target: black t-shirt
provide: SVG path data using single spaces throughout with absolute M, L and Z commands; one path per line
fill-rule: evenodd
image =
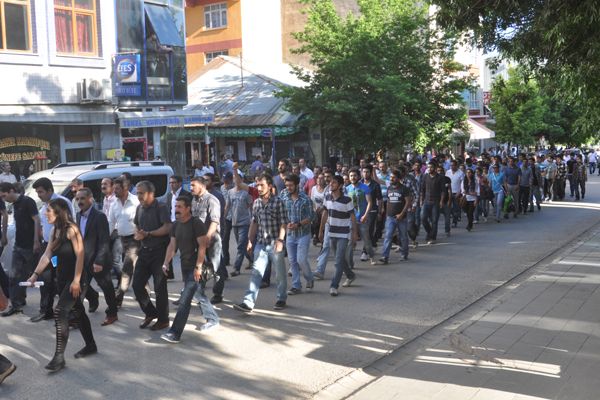
M 135 217 L 134 218 L 134 224 L 141 230 L 148 232 L 159 229 L 166 223 L 171 223 L 170 215 L 167 206 L 155 200 L 149 207 L 145 208 L 140 204 L 137 208 Z M 142 240 L 142 245 L 150 248 L 162 246 L 167 246 L 170 237 L 166 236 L 159 237 L 149 236 Z
M 448 200 L 448 193 L 451 192 L 451 180 L 449 177 L 445 176 L 444 175 L 442 179 L 443 183 L 442 200 L 443 202 L 447 202 Z
M 369 184 L 368 183 L 369 190 L 370 188 L 372 205 L 371 211 L 377 211 L 378 207 L 377 200 L 381 200 L 383 199 L 382 192 L 380 184 L 372 180 L 371 180 Z
M 572 174 L 574 169 L 574 165 L 576 164 L 576 160 L 573 158 L 572 158 L 566 163 L 567 167 L 567 172 L 570 174 Z
M 15 246 L 25 249 L 33 249 L 35 224 L 32 217 L 38 215 L 38 210 L 35 201 L 29 197 L 21 195 L 13 205 L 14 218 L 16 230 L 15 239 Z
M 404 208 L 406 202 L 406 198 L 411 195 L 411 191 L 405 186 L 401 184 L 396 185 L 389 185 L 387 193 L 387 203 L 386 212 L 387 216 L 393 217 L 401 213 Z
M 175 238 L 177 242 L 177 248 L 179 249 L 181 257 L 181 265 L 183 270 L 193 269 L 196 265 L 198 248 L 197 238 L 206 235 L 208 231 L 205 224 L 198 217 L 192 217 L 191 219 L 184 223 L 177 221 L 173 224 L 170 236 Z

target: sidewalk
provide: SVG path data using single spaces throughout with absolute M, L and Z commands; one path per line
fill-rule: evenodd
M 356 387 L 367 382 L 370 374 L 370 383 L 349 398 L 355 400 L 387 399 L 500 400 L 533 399 L 600 399 L 600 224 L 554 258 L 538 266 L 521 282 L 509 284 L 496 299 L 485 305 L 489 311 L 480 312 L 458 326 L 441 328 L 437 341 L 421 342 L 419 347 L 400 362 L 387 361 L 388 368 L 366 369 L 354 377 Z M 348 390 L 351 385 L 348 380 L 341 383 Z

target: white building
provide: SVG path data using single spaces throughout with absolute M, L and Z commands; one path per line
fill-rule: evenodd
M 116 47 L 114 2 L 102 0 L 53 1 L 43 0 L 0 0 L 0 74 L 3 84 L 0 94 L 0 161 L 10 161 L 14 169 L 20 170 L 25 169 L 33 162 L 38 170 L 60 162 L 104 159 L 108 150 L 121 147 L 121 139 L 116 124 L 111 99 L 111 60 Z

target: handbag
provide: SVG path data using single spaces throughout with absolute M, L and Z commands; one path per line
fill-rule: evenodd
M 459 206 L 461 209 L 465 209 L 467 205 L 467 202 L 466 195 L 462 195 L 459 199 Z

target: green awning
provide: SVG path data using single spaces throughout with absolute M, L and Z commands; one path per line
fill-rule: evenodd
M 287 136 L 296 133 L 296 129 L 293 127 L 250 127 L 228 128 L 209 127 L 208 134 L 212 137 L 239 138 L 240 137 L 263 137 L 263 130 L 270 129 L 275 133 L 276 137 Z M 205 134 L 205 128 L 184 128 L 184 136 L 189 137 L 196 137 L 203 138 Z M 169 136 L 175 136 L 177 132 L 177 128 L 169 128 L 168 132 Z

